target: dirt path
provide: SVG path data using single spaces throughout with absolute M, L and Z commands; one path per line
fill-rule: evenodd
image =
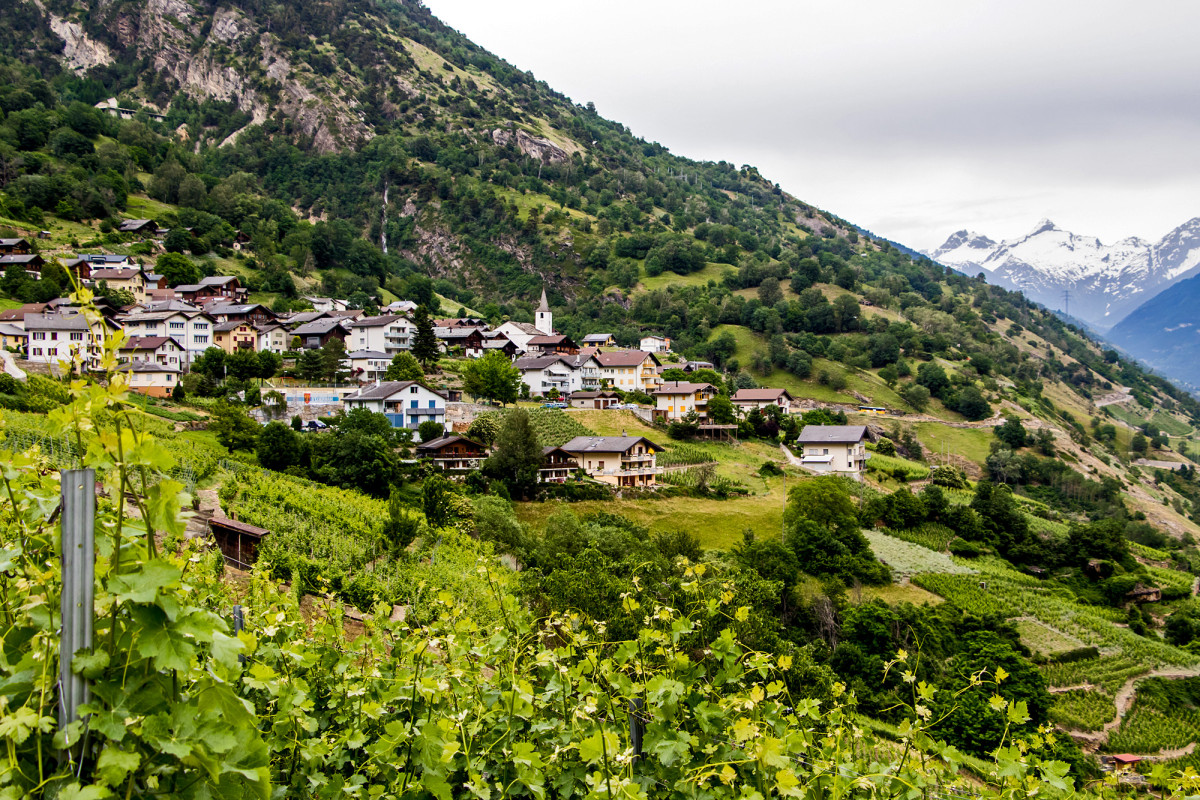
M 784 445 L 780 443 L 779 447 L 789 464 L 796 467 L 803 467 L 803 464 L 800 458 L 796 456 Z
M 1130 710 L 1136 697 L 1136 687 L 1139 682 L 1152 678 L 1160 678 L 1173 680 L 1200 677 L 1200 666 L 1187 669 L 1160 669 L 1129 679 L 1114 696 L 1114 703 L 1116 710 L 1116 716 L 1104 725 L 1101 731 L 1064 730 L 1067 734 L 1089 748 L 1096 749 L 1107 741 L 1110 732 L 1118 728 Z M 1067 691 L 1076 688 L 1094 688 L 1085 684 L 1077 687 L 1056 687 L 1048 691 L 1052 693 Z M 1187 755 L 1192 751 L 1187 748 L 1181 748 L 1180 755 Z M 1161 751 L 1157 758 L 1168 758 L 1165 754 L 1173 751 Z M 1194 749 L 1194 743 L 1188 747 Z

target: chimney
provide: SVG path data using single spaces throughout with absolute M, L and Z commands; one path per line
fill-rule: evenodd
M 625 429 L 622 429 L 622 434 L 621 432 L 622 437 L 627 437 L 627 433 Z

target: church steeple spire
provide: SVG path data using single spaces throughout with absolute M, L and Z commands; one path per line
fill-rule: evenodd
M 546 335 L 554 335 L 554 330 L 552 313 L 549 307 L 545 287 L 543 287 L 541 295 L 540 304 L 535 312 L 535 327 L 542 333 Z

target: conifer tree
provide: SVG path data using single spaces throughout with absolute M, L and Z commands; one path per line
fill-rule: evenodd
M 412 354 L 426 370 L 431 363 L 436 363 L 439 356 L 438 341 L 434 333 L 434 326 L 427 309 L 422 305 L 413 312 L 413 320 L 416 326 L 416 332 L 412 347 Z

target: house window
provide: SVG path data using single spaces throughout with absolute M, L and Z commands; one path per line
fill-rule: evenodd
M 50 335 L 50 339 L 53 340 L 57 340 L 57 332 L 51 332 Z
M 428 408 L 433 409 L 437 408 L 436 407 L 436 402 L 435 400 L 431 400 L 429 401 L 428 402 Z
M 199 344 L 200 343 L 207 343 L 210 338 L 206 335 L 194 335 L 194 342 Z
M 193 327 L 197 330 L 208 330 L 208 324 L 204 322 L 195 322 Z
M 185 323 L 181 322 L 170 322 L 170 330 L 183 330 L 185 327 Z
M 410 394 L 417 394 L 419 390 L 419 386 L 413 385 L 415 386 L 410 387 Z
M 82 341 L 84 337 L 83 336 L 82 332 L 70 332 L 70 341 Z
M 41 356 L 43 355 L 42 350 L 42 348 L 33 348 L 33 355 L 36 356 Z
M 597 462 L 598 468 L 599 470 L 603 470 L 605 466 L 605 462 L 603 461 L 599 461 Z
M 417 409 L 419 401 L 414 399 L 415 400 L 411 400 L 410 405 L 410 409 Z
M 45 332 L 33 332 L 32 336 L 34 340 L 45 340 L 46 337 Z

